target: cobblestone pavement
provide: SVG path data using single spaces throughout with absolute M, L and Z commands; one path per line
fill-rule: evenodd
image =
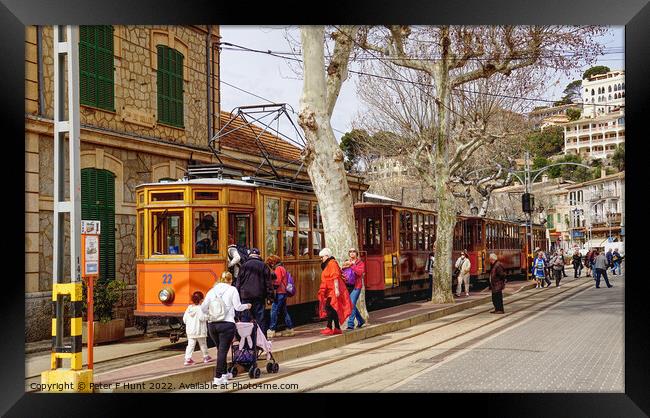
M 533 306 L 530 319 L 491 337 L 485 341 L 411 377 L 401 383 L 390 388 L 391 392 L 401 391 L 412 392 L 624 392 L 624 277 L 609 275 L 613 288 L 608 289 L 602 280 L 600 289 L 592 288 L 538 313 Z

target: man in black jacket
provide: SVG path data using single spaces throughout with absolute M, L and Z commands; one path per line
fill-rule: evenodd
M 495 309 L 489 313 L 498 314 L 504 314 L 503 299 L 503 293 L 506 283 L 506 275 L 503 267 L 496 254 L 492 253 L 489 256 L 489 260 L 491 264 L 489 284 L 492 294 L 492 299 Z
M 264 315 L 266 299 L 273 301 L 274 293 L 271 276 L 271 269 L 262 261 L 258 248 L 253 248 L 250 253 L 249 258 L 241 267 L 239 271 L 239 276 L 235 286 L 239 293 L 242 304 L 248 303 L 252 304 L 251 311 L 242 313 L 241 318 L 242 321 L 250 321 L 250 313 L 252 314 L 261 330 L 266 335 L 267 327 Z

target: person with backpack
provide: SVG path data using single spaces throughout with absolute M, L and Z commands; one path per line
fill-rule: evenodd
M 250 252 L 249 258 L 241 267 L 239 271 L 239 277 L 236 282 L 235 286 L 239 292 L 242 302 L 252 304 L 251 312 L 245 312 L 241 316 L 241 321 L 248 322 L 251 320 L 250 313 L 252 314 L 259 327 L 266 336 L 267 326 L 264 315 L 265 309 L 265 302 L 268 300 L 271 304 L 275 298 L 271 276 L 271 270 L 260 257 L 260 252 L 257 248 L 253 248 Z
M 242 265 L 247 261 L 249 257 L 249 253 L 247 249 L 243 246 L 236 244 L 234 239 L 232 235 L 228 235 L 228 246 L 227 250 L 228 262 L 228 270 L 233 276 L 235 284 L 239 276 L 239 271 Z
M 213 384 L 218 385 L 224 385 L 228 383 L 228 379 L 232 379 L 232 374 L 227 373 L 226 364 L 228 352 L 236 332 L 235 320 L 235 311 L 244 311 L 251 308 L 251 303 L 241 303 L 238 291 L 235 287 L 231 285 L 233 277 L 230 272 L 224 271 L 211 290 L 207 292 L 206 296 L 201 305 L 201 310 L 207 317 L 207 330 L 217 349 L 217 359 L 215 367 L 215 372 Z
M 354 329 L 354 322 L 356 317 L 357 324 L 357 328 L 361 328 L 365 323 L 361 314 L 357 308 L 356 305 L 364 285 L 363 280 L 365 273 L 365 264 L 358 256 L 358 250 L 355 248 L 349 248 L 349 259 L 343 263 L 343 268 L 350 268 L 354 274 L 355 282 L 352 290 L 350 293 L 350 297 L 352 308 L 352 312 L 348 318 L 347 325 L 347 329 Z
M 275 290 L 275 297 L 271 309 L 271 322 L 268 330 L 266 334 L 269 339 L 275 337 L 276 333 L 278 319 L 278 315 L 284 314 L 284 320 L 287 328 L 284 332 L 276 334 L 280 336 L 290 337 L 295 335 L 293 328 L 293 324 L 287 308 L 287 298 L 296 294 L 288 292 L 289 278 L 290 274 L 283 265 L 280 258 L 276 255 L 272 255 L 267 258 L 266 263 L 274 273 L 275 278 L 273 282 L 273 286 Z
M 551 265 L 553 273 L 556 283 L 556 287 L 560 288 L 560 282 L 562 278 L 562 272 L 564 268 L 564 257 L 560 251 L 557 251 L 551 260 Z M 550 282 L 549 285 L 550 287 Z
M 543 254 L 540 250 L 537 254 L 537 258 L 533 261 L 532 270 L 534 276 L 536 281 L 536 289 L 543 287 L 543 283 L 545 276 L 546 267 L 546 263 L 543 257 Z
M 207 315 L 203 313 L 200 306 L 204 298 L 203 292 L 195 291 L 191 296 L 192 303 L 186 310 L 183 316 L 183 322 L 186 327 L 186 334 L 188 339 L 188 343 L 185 354 L 184 366 L 188 366 L 194 364 L 192 357 L 197 341 L 203 356 L 203 362 L 207 363 L 213 360 L 208 354 L 207 340 Z

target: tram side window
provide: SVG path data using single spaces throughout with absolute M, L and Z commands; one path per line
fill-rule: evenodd
M 399 217 L 399 249 L 401 250 L 405 250 L 406 248 L 406 213 L 404 212 L 400 212 Z
M 298 222 L 299 226 L 298 237 L 298 247 L 300 256 L 309 256 L 309 243 L 310 221 L 310 202 L 306 201 L 299 201 L 299 213 Z
M 172 255 L 183 254 L 183 212 L 178 211 L 163 211 L 152 213 L 152 254 L 157 255 Z
M 283 200 L 283 253 L 284 257 L 293 257 L 297 256 L 295 243 L 296 237 L 296 200 Z
M 312 206 L 312 255 L 317 257 L 322 248 L 324 248 L 325 242 L 321 214 L 318 203 L 313 203 Z
M 494 225 L 490 224 L 487 224 L 486 227 L 486 242 L 487 248 L 491 249 L 495 247 L 493 247 L 492 230 L 493 232 L 492 226 Z
M 370 254 L 379 254 L 381 251 L 381 221 L 382 220 L 370 217 L 366 217 L 364 225 L 364 234 L 365 242 L 364 249 Z
M 430 246 L 429 250 L 433 250 L 435 242 L 436 232 L 436 219 L 435 215 L 430 215 L 431 219 L 430 239 Z
M 392 238 L 393 216 L 394 215 L 390 214 L 385 216 L 384 217 L 386 228 L 386 241 L 392 242 Z
M 218 229 L 218 214 L 216 211 L 204 210 L 195 210 L 193 216 L 194 240 L 194 248 L 195 254 L 219 254 Z
M 265 237 L 264 235 L 265 251 L 265 255 L 279 255 L 279 250 L 278 246 L 280 230 L 279 219 L 279 206 L 280 202 L 279 199 L 270 198 L 266 198 L 265 203 Z
M 414 250 L 418 250 L 418 231 L 420 215 L 421 214 L 415 213 L 412 216 L 412 247 L 410 247 Z
M 144 254 L 144 214 L 141 210 L 138 214 L 138 231 L 137 238 L 138 246 L 137 244 L 138 252 L 138 256 L 143 256 Z
M 429 250 L 429 244 L 430 224 L 430 215 L 424 215 L 424 226 L 423 230 L 424 238 L 424 248 L 425 250 Z

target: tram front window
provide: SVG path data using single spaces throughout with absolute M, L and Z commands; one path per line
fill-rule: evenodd
M 166 210 L 162 212 L 156 212 L 152 214 L 152 224 L 153 228 L 152 235 L 152 241 L 153 247 L 151 252 L 155 255 L 172 255 L 183 254 L 183 212 L 170 212 Z
M 218 237 L 218 213 L 215 211 L 203 211 L 199 210 L 194 212 L 193 220 L 194 232 L 194 244 L 195 254 L 218 254 L 219 250 Z

